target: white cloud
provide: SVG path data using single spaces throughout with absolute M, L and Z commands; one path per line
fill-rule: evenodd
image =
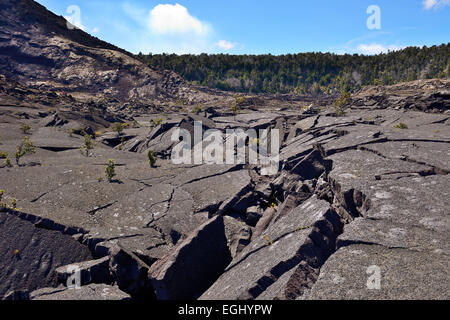
M 158 34 L 193 34 L 201 36 L 208 35 L 211 31 L 210 26 L 206 23 L 201 21 L 190 15 L 186 7 L 179 4 L 172 5 L 168 4 L 159 4 L 152 9 L 150 13 L 150 27 L 152 31 Z
M 98 33 L 99 32 L 99 28 L 95 27 L 92 29 L 92 33 Z
M 389 51 L 395 51 L 403 49 L 405 47 L 400 47 L 395 45 L 385 46 L 381 44 L 376 43 L 372 43 L 370 44 L 360 44 L 357 48 L 360 53 L 368 55 L 380 54 L 381 53 L 386 53 Z
M 159 4 L 151 9 L 143 8 L 129 2 L 124 2 L 121 7 L 125 13 L 141 27 L 133 31 L 127 30 L 117 30 L 119 34 L 124 34 L 122 42 L 124 47 L 131 52 L 156 53 L 196 54 L 205 53 L 213 53 L 219 51 L 230 50 L 239 44 L 219 39 L 210 23 L 203 21 L 198 18 L 191 15 L 187 8 L 179 4 Z
M 432 8 L 436 9 L 440 7 L 446 6 L 446 5 L 450 6 L 450 0 L 423 0 L 422 3 L 425 9 L 428 10 L 432 9 Z
M 226 50 L 230 50 L 234 48 L 237 44 L 236 43 L 232 43 L 228 41 L 224 40 L 220 40 L 215 44 L 222 49 Z
M 432 7 L 436 5 L 437 1 L 438 0 L 423 0 L 423 4 L 425 9 L 428 10 L 432 8 Z

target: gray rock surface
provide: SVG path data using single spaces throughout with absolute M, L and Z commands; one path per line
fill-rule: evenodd
M 48 301 L 53 300 L 101 300 L 130 300 L 132 297 L 115 286 L 111 286 L 103 284 L 92 284 L 71 289 L 63 287 L 53 288 L 43 288 L 31 292 L 30 297 L 31 300 L 44 300 Z
M 375 300 L 386 299 L 432 299 L 449 300 L 448 284 L 449 268 L 448 260 L 443 255 L 432 252 L 424 252 L 397 247 L 386 247 L 375 244 L 355 244 L 340 248 L 321 269 L 320 276 L 310 292 L 303 299 L 327 299 L 362 299 L 366 300 L 371 299 Z M 380 287 L 373 284 L 370 277 L 376 275 L 377 269 L 371 269 L 379 267 Z
M 96 260 L 86 261 L 78 263 L 74 263 L 67 266 L 60 267 L 55 270 L 58 276 L 58 280 L 63 284 L 67 283 L 68 278 L 72 276 L 74 268 L 79 272 L 80 276 L 80 285 L 84 285 L 92 283 L 112 283 L 112 278 L 109 269 L 109 255 L 104 257 Z

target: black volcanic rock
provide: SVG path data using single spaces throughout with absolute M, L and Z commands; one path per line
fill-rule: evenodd
M 5 212 L 0 212 L 0 255 L 2 258 L 0 261 L 0 296 L 4 295 L 11 290 L 32 290 L 47 286 L 56 286 L 58 282 L 55 268 L 72 263 L 87 260 L 92 257 L 88 249 L 67 235 L 64 235 L 57 231 L 46 230 L 35 226 L 31 223 Z
M 115 246 L 110 251 L 110 255 L 109 266 L 111 274 L 120 289 L 130 294 L 134 299 L 153 299 L 154 295 L 150 280 L 147 278 L 148 266 L 135 255 L 128 252 L 119 246 Z
M 231 254 L 227 245 L 227 240 L 225 234 L 224 222 L 222 216 L 217 216 L 202 225 L 174 249 L 171 253 L 152 265 L 149 271 L 149 276 L 152 281 L 158 299 L 167 300 L 194 299 L 212 284 L 223 271 L 226 266 L 231 260 Z

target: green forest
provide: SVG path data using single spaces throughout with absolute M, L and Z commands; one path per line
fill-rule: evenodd
M 342 55 L 327 53 L 306 53 L 282 55 L 238 55 L 216 54 L 185 55 L 165 54 L 150 54 L 146 55 L 139 53 L 136 57 L 153 68 L 173 70 L 191 83 L 224 90 L 236 91 L 246 93 L 287 93 L 310 94 L 333 94 L 344 91 L 352 92 L 368 85 L 387 85 L 411 80 L 437 78 L 450 78 L 450 42 L 439 46 L 425 47 L 409 47 L 402 50 L 371 56 L 346 54 Z

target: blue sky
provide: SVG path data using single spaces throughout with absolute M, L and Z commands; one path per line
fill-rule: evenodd
M 408 46 L 437 45 L 450 42 L 450 0 L 315 0 L 229 0 L 223 1 L 207 0 L 45 0 L 37 1 L 55 13 L 63 16 L 87 32 L 134 53 L 185 53 L 280 54 L 318 51 L 325 52 L 374 54 L 402 48 Z

